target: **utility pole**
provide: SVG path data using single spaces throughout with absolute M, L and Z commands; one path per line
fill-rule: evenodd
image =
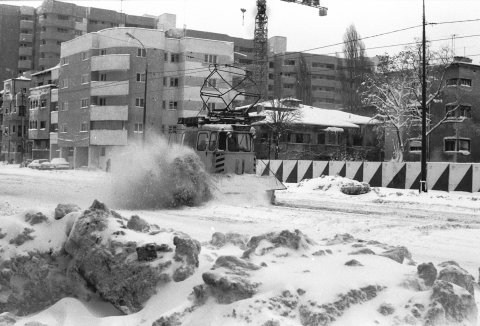
M 137 41 L 142 47 L 143 51 L 145 54 L 145 65 L 146 63 L 145 72 L 145 79 L 144 96 L 143 117 L 143 128 L 142 141 L 144 146 L 145 146 L 146 138 L 146 114 L 147 102 L 147 98 L 148 70 L 148 58 L 146 49 L 143 43 L 137 38 L 130 33 L 127 32 L 126 35 L 131 38 Z
M 255 19 L 254 42 L 254 64 L 253 79 L 257 85 L 261 100 L 268 98 L 268 83 L 267 81 L 268 71 L 268 17 L 266 11 L 267 9 L 266 4 L 266 0 L 257 0 L 257 13 Z
M 421 161 L 421 165 L 420 192 L 427 192 L 427 183 L 426 185 L 427 171 L 426 172 L 427 165 L 426 158 L 427 152 L 426 129 L 426 73 L 426 34 L 425 27 L 426 23 L 425 18 L 425 0 L 423 0 L 423 21 L 422 26 L 423 30 L 422 47 L 423 48 L 422 55 L 422 118 L 422 142 Z

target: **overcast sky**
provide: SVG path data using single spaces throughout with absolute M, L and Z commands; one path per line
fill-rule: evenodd
M 354 24 L 362 37 L 366 37 L 405 28 L 422 25 L 422 0 L 321 0 L 321 5 L 328 8 L 328 16 L 320 17 L 317 9 L 278 0 L 267 0 L 269 23 L 269 36 L 286 36 L 288 51 L 303 51 L 333 55 L 342 53 L 342 46 L 332 44 L 341 43 L 345 30 L 350 24 Z M 111 9 L 134 15 L 172 13 L 177 15 L 177 27 L 186 27 L 192 29 L 223 33 L 244 38 L 253 38 L 253 34 L 256 10 L 256 0 L 99 0 L 95 1 L 83 0 L 70 1 L 79 5 Z M 427 27 L 427 38 L 431 40 L 445 39 L 433 42 L 433 47 L 455 44 L 455 54 L 470 56 L 476 63 L 480 63 L 480 0 L 425 0 L 427 23 L 443 23 Z M 403 48 L 397 44 L 412 42 L 421 36 L 421 26 L 407 30 L 363 40 L 367 49 L 367 55 L 372 56 L 385 53 L 395 53 Z M 42 1 L 0 1 L 0 3 L 38 7 Z M 444 23 L 454 21 L 477 20 L 473 22 Z M 246 9 L 243 25 L 241 8 Z M 455 33 L 455 42 L 451 39 Z

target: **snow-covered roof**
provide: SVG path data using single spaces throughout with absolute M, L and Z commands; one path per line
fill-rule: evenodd
M 285 108 L 286 109 L 295 109 L 300 112 L 299 117 L 291 123 L 295 124 L 343 128 L 358 128 L 362 125 L 377 124 L 378 121 L 369 117 L 357 115 L 342 111 L 331 109 L 326 109 L 300 104 L 296 107 L 288 106 L 283 105 L 281 102 L 276 102 L 277 105 L 272 106 L 272 101 L 268 101 L 257 104 L 263 107 L 266 112 L 273 108 L 273 110 Z M 266 119 L 257 123 L 258 124 L 268 123 L 269 118 L 268 114 Z M 253 112 L 249 115 L 256 115 L 257 113 Z

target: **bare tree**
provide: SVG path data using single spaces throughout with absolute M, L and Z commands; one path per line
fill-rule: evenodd
M 403 154 L 406 148 L 406 140 L 412 137 L 412 133 L 419 132 L 414 127 L 418 126 L 421 120 L 422 111 L 421 104 L 421 43 L 408 48 L 393 56 L 387 54 L 378 57 L 379 61 L 376 71 L 368 75 L 363 87 L 364 104 L 374 106 L 377 112 L 375 118 L 381 121 L 386 133 L 390 130 L 395 134 L 393 147 L 395 161 L 403 161 Z M 427 109 L 434 101 L 441 101 L 441 93 L 446 86 L 445 77 L 446 72 L 453 59 L 449 48 L 443 48 L 437 51 L 433 51 L 428 47 L 426 84 L 427 94 Z M 444 122 L 459 108 L 461 94 L 458 94 L 456 104 L 446 110 L 445 115 L 440 121 L 429 129 L 427 134 L 431 133 Z M 431 116 L 427 114 L 427 125 L 431 123 Z
M 268 138 L 273 140 L 275 159 L 278 159 L 280 149 L 279 145 L 281 140 L 294 130 L 294 124 L 300 120 L 302 115 L 300 110 L 298 110 L 298 106 L 299 102 L 286 99 L 275 99 L 268 101 L 268 107 L 265 105 L 265 113 L 266 115 L 265 124 L 273 136 Z
M 365 46 L 360 35 L 353 24 L 347 28 L 343 38 L 344 46 L 343 45 L 344 60 L 344 64 L 339 73 L 342 87 L 342 94 L 343 104 L 348 111 L 353 112 L 358 112 L 362 106 L 361 94 L 359 91 L 361 85 L 365 79 L 365 75 L 370 71 L 371 65 L 371 61 L 366 57 Z

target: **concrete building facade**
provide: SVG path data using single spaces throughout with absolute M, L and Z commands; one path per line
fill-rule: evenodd
M 200 89 L 210 72 L 209 66 L 213 63 L 224 64 L 233 64 L 233 43 L 228 42 L 185 37 L 182 30 L 171 30 L 167 33 L 160 30 L 118 27 L 87 34 L 69 41 L 62 43 L 58 97 L 58 132 L 57 139 L 61 157 L 70 161 L 74 167 L 88 166 L 105 167 L 107 161 L 118 146 L 124 146 L 132 142 L 141 142 L 145 131 L 148 140 L 156 134 L 164 134 L 172 141 L 177 139 L 181 126 L 177 125 L 178 117 L 196 115 L 202 107 L 200 96 Z M 143 126 L 143 113 L 146 100 L 146 126 Z M 147 63 L 148 67 L 147 85 L 144 81 Z M 222 90 L 221 79 L 217 86 Z M 146 86 L 147 97 L 144 96 Z
M 33 69 L 34 42 L 35 18 L 35 10 L 33 7 L 19 6 L 15 6 L 0 4 L 0 42 L 2 50 L 0 57 L 0 80 L 4 80 L 15 77 L 25 72 Z
M 28 90 L 30 86 L 30 79 L 23 77 L 9 79 L 4 81 L 2 110 L 3 116 L 1 129 L 2 131 L 2 137 L 1 160 L 9 162 L 19 163 L 23 161 L 27 141 L 28 117 L 27 107 L 28 99 Z
M 58 149 L 55 142 L 55 137 L 51 137 L 51 132 L 55 132 L 58 128 L 58 91 L 57 87 L 59 71 L 59 65 L 52 68 L 32 74 L 31 87 L 29 93 L 28 138 L 26 151 L 28 157 L 32 159 L 50 159 L 54 157 L 58 157 Z

